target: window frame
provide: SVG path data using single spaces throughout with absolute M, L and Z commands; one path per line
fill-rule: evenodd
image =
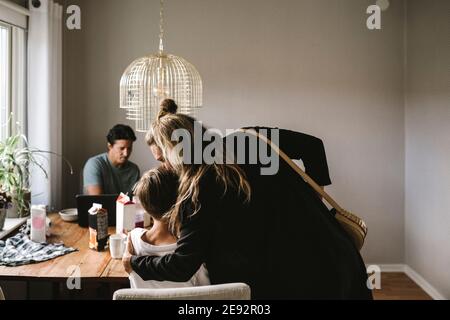
M 0 124 L 0 138 L 3 140 L 19 132 L 27 135 L 27 65 L 28 59 L 27 54 L 27 30 L 19 26 L 0 20 L 0 26 L 8 29 L 8 53 L 7 61 L 8 65 L 7 76 L 7 110 L 5 110 L 5 117 Z M 20 122 L 20 126 L 15 124 Z

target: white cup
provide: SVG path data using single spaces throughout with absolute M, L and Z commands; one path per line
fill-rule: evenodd
M 122 257 L 124 253 L 125 248 L 127 239 L 127 236 L 123 234 L 114 234 L 110 236 L 109 240 L 109 244 L 111 256 L 114 259 L 122 259 Z

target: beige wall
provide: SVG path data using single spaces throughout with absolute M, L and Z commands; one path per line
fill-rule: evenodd
M 388 263 L 404 263 L 404 131 L 403 58 L 404 14 L 403 1 L 392 0 L 391 7 L 383 14 L 382 31 L 369 31 L 365 25 L 367 6 L 375 2 L 370 0 L 214 0 L 166 0 L 166 49 L 185 58 L 197 67 L 204 80 L 204 109 L 199 117 L 209 125 L 224 129 L 256 124 L 273 125 L 305 132 L 323 138 L 327 150 L 333 185 L 329 190 L 345 207 L 361 215 L 367 222 L 370 229 L 364 253 L 367 262 Z M 159 1 L 139 0 L 72 0 L 65 3 L 80 4 L 82 12 L 82 31 L 64 31 L 64 154 L 74 163 L 77 170 L 74 177 L 65 176 L 66 205 L 73 205 L 74 196 L 79 189 L 79 173 L 87 157 L 105 150 L 105 134 L 114 123 L 124 122 L 124 112 L 118 108 L 119 80 L 127 65 L 136 58 L 157 50 Z M 140 134 L 132 159 L 144 169 L 155 165 Z
M 449 213 L 450 203 L 450 47 L 450 2 L 446 0 L 438 0 L 428 1 L 414 0 L 407 3 L 408 36 L 406 118 L 406 213 L 405 217 L 406 235 L 406 263 L 421 275 L 446 298 L 450 300 L 450 217 Z

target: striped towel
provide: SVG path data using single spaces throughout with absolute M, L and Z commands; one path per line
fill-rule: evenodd
M 62 244 L 57 244 L 37 243 L 30 240 L 26 228 L 22 228 L 18 234 L 4 241 L 0 241 L 0 266 L 14 267 L 24 265 L 42 262 L 77 251 L 76 249 L 66 247 Z

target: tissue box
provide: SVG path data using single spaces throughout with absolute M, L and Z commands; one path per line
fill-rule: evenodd
M 116 233 L 119 234 L 123 233 L 127 233 L 135 228 L 136 210 L 136 204 L 126 195 L 120 194 L 117 200 L 116 205 Z

